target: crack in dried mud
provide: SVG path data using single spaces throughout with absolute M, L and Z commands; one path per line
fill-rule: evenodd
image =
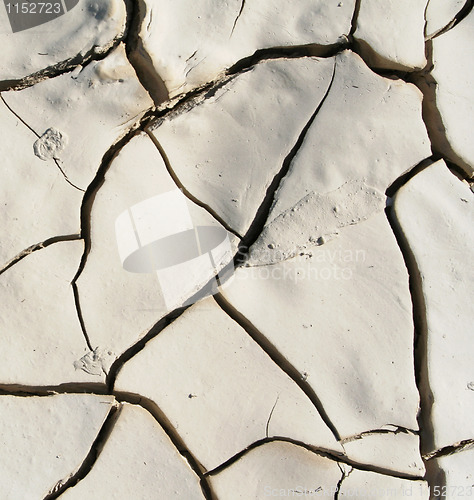
M 68 478 L 61 481 L 51 488 L 50 493 L 44 497 L 44 500 L 54 500 L 61 496 L 66 490 L 73 487 L 79 482 L 86 477 L 93 467 L 101 453 L 120 415 L 122 405 L 112 406 L 106 419 L 92 445 L 90 450 L 79 469 Z
M 474 0 L 467 0 L 465 4 L 450 22 L 444 27 L 440 29 L 425 39 L 426 41 L 431 40 L 448 32 L 454 28 L 468 16 L 474 7 Z
M 260 235 L 264 228 L 274 202 L 274 198 L 277 191 L 290 169 L 293 160 L 302 146 L 306 136 L 313 123 L 323 106 L 331 90 L 335 78 L 337 63 L 334 61 L 333 73 L 329 84 L 323 97 L 312 115 L 301 132 L 296 142 L 284 160 L 281 168 L 268 187 L 264 199 L 258 209 L 254 219 L 239 245 L 239 252 L 236 265 L 240 265 L 248 253 L 250 248 Z
M 455 444 L 448 446 L 442 448 L 432 452 L 428 453 L 423 456 L 423 459 L 428 461 L 434 459 L 455 454 L 461 452 L 474 448 L 474 439 L 467 439 Z
M 55 243 L 61 242 L 82 240 L 81 234 L 73 234 L 71 235 L 55 236 L 44 241 L 33 245 L 23 250 L 0 268 L 0 275 L 9 269 L 24 258 L 32 253 L 47 247 Z
M 330 430 L 337 441 L 340 441 L 340 435 L 325 410 L 321 401 L 309 383 L 304 378 L 297 368 L 292 365 L 264 335 L 246 318 L 226 300 L 222 294 L 219 293 L 213 296 L 216 302 L 226 314 L 244 329 L 249 335 L 262 349 L 282 371 L 288 375 L 293 380 L 309 399 L 318 412 L 323 421 Z
M 302 448 L 316 455 L 330 460 L 339 464 L 344 464 L 358 470 L 368 472 L 372 472 L 386 476 L 401 479 L 413 481 L 418 481 L 424 479 L 420 476 L 405 474 L 369 464 L 366 464 L 351 460 L 347 456 L 336 454 L 331 451 L 311 446 L 300 441 L 285 437 L 273 437 L 259 440 L 253 443 L 244 450 L 238 453 L 222 464 L 204 474 L 205 477 L 214 476 L 225 470 L 253 450 L 269 443 L 280 442 L 289 443 Z
M 190 201 L 207 211 L 211 217 L 221 224 L 227 231 L 231 233 L 239 239 L 243 239 L 241 235 L 231 227 L 227 223 L 224 219 L 217 214 L 211 207 L 200 200 L 187 190 L 187 188 L 182 184 L 174 170 L 165 151 L 157 139 L 152 133 L 148 132 L 150 138 L 158 150 L 162 158 L 168 172 L 175 184 Z
M 425 301 L 422 286 L 422 277 L 413 253 L 391 206 L 386 208 L 386 215 L 404 259 L 409 277 L 409 286 L 413 310 L 414 336 L 414 359 L 415 379 L 420 398 L 420 406 L 418 416 L 420 443 L 420 451 L 423 458 L 424 452 L 433 449 L 434 432 L 431 417 L 431 411 L 434 399 L 430 386 L 428 363 L 428 332 Z M 444 486 L 446 482 L 444 473 L 435 462 L 430 462 L 423 459 L 426 468 L 426 474 L 425 479 L 428 483 L 431 491 L 434 486 Z
M 22 118 L 22 117 L 12 109 L 10 105 L 5 101 L 4 97 L 0 94 L 0 98 L 9 111 L 35 135 L 39 140 L 41 136 Z M 84 190 L 77 186 L 71 181 L 69 179 L 56 158 L 53 158 L 53 160 L 56 165 L 63 176 L 66 182 L 70 184 L 74 188 L 84 193 Z
M 32 86 L 45 80 L 54 78 L 73 71 L 79 66 L 85 66 L 94 61 L 99 61 L 104 59 L 119 46 L 120 43 L 124 41 L 128 27 L 126 27 L 124 31 L 115 37 L 109 45 L 103 48 L 95 46 L 83 55 L 80 54 L 38 71 L 24 78 L 0 81 L 0 92 L 9 91 L 18 91 Z
M 238 21 L 240 17 L 241 16 L 245 6 L 246 0 L 241 0 L 241 6 L 239 11 L 234 21 L 230 36 L 231 38 L 233 34 Z

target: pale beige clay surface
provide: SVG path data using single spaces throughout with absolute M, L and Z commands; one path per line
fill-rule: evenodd
M 474 9 L 471 0 L 302 0 L 294 3 L 263 0 L 63 0 L 66 12 L 47 22 L 14 14 L 12 5 L 0 4 L 0 500 L 120 500 L 314 498 L 458 500 L 473 494 L 474 407 L 473 274 L 472 261 L 474 244 L 473 57 Z

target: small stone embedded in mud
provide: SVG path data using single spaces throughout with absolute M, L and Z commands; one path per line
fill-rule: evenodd
M 67 145 L 68 139 L 66 135 L 53 127 L 51 127 L 45 131 L 45 133 L 35 142 L 33 147 L 35 155 L 44 161 L 57 158 L 57 153 L 63 151 Z

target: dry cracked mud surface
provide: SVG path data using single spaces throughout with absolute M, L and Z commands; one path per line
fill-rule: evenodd
M 0 460 L 1 500 L 259 499 L 276 497 L 460 499 L 474 494 L 474 362 L 473 315 L 474 182 L 474 1 L 470 0 L 310 0 L 275 2 L 267 0 L 65 0 L 49 3 L 5 0 L 0 7 Z

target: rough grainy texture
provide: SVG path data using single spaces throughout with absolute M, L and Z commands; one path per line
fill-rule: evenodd
M 244 500 L 283 497 L 451 500 L 472 496 L 474 384 L 472 322 L 474 224 L 472 50 L 474 13 L 472 0 L 309 0 L 274 2 L 267 0 L 56 0 L 50 3 L 4 0 L 0 11 L 0 500 L 120 500 L 151 499 Z

